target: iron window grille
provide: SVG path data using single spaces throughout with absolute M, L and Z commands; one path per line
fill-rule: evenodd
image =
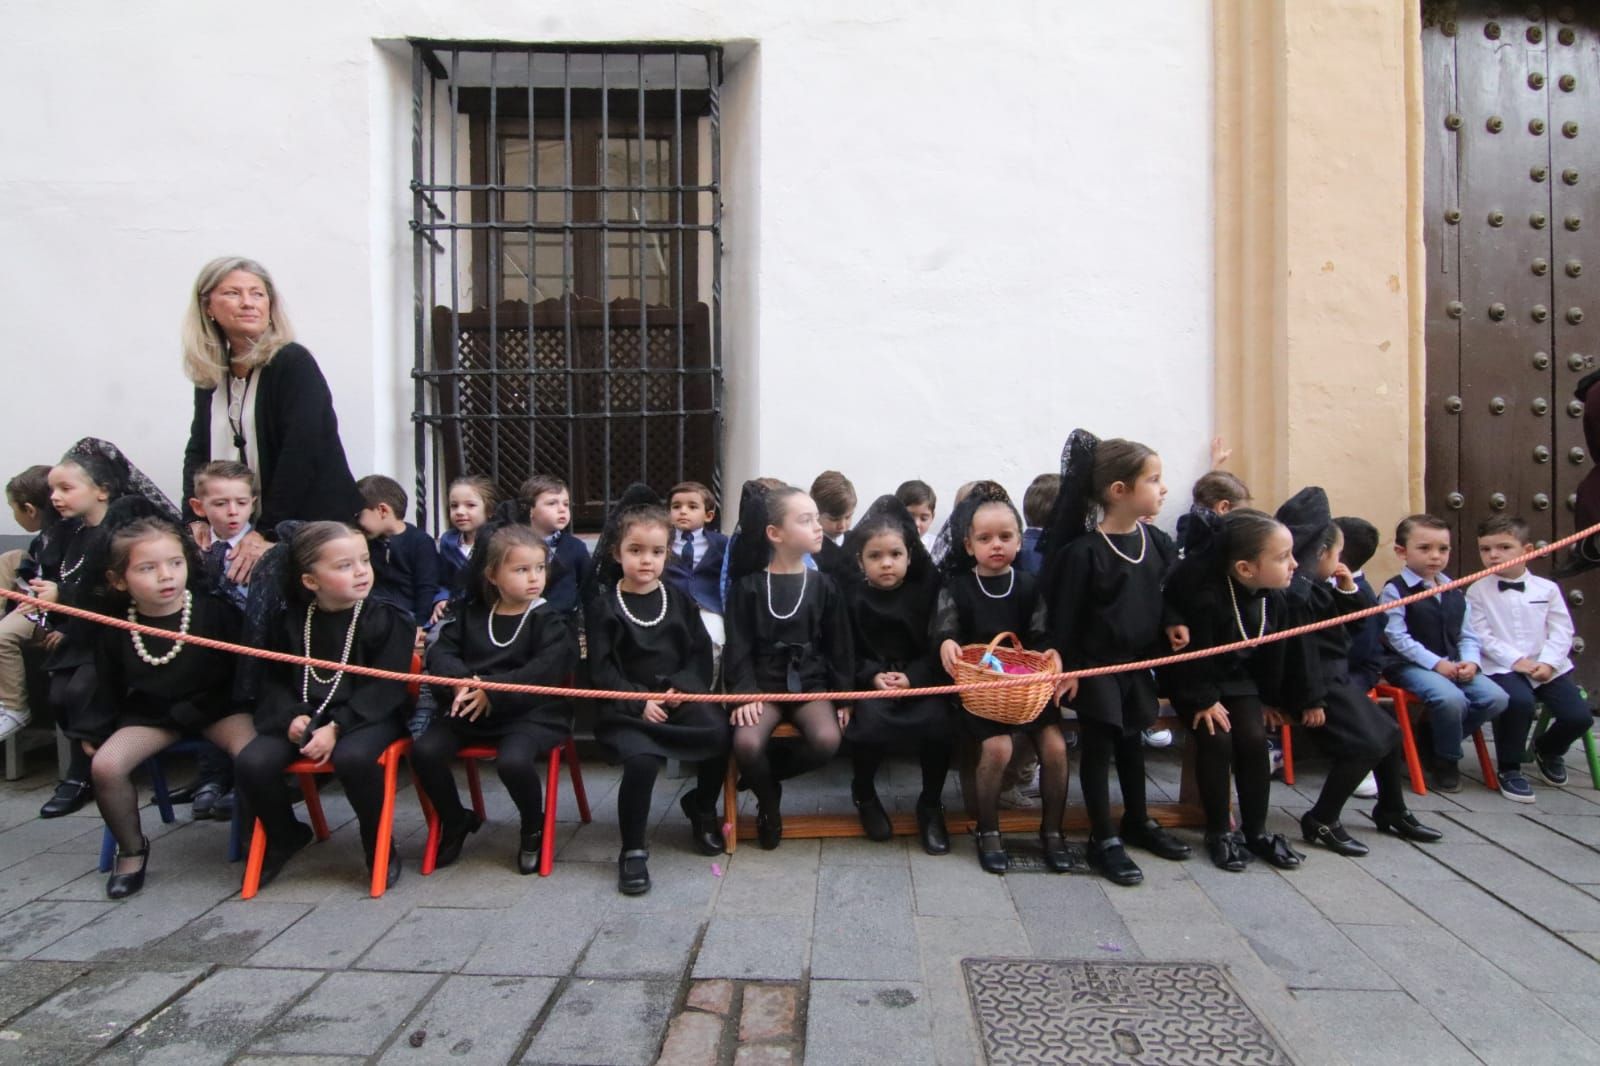
M 418 526 L 426 526 L 429 500 L 439 515 L 447 483 L 463 474 L 484 474 L 508 497 L 532 473 L 556 474 L 571 487 L 575 527 L 595 530 L 627 484 L 640 480 L 662 494 L 680 480 L 705 481 L 721 499 L 722 461 L 720 114 L 721 50 L 715 46 L 539 46 L 413 41 L 414 424 Z

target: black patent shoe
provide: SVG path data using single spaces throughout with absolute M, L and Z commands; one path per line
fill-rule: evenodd
M 1060 833 L 1040 833 L 1040 843 L 1045 864 L 1051 871 L 1059 873 L 1087 873 L 1090 869 L 1082 848 L 1066 841 Z
M 620 854 L 618 862 L 618 890 L 623 894 L 632 896 L 646 894 L 652 886 L 647 866 L 649 851 L 641 849 L 624 851 Z
M 1091 841 L 1088 851 L 1089 865 L 1115 884 L 1125 886 L 1132 886 L 1141 883 L 1144 878 L 1142 871 L 1128 855 L 1120 838 L 1111 837 L 1101 841 Z
M 884 842 L 893 839 L 893 825 L 875 790 L 870 789 L 863 795 L 852 784 L 852 799 L 857 810 L 860 821 L 867 837 L 875 842 Z
M 1190 857 L 1192 850 L 1188 844 L 1166 829 L 1153 819 L 1147 818 L 1139 822 L 1124 818 L 1121 827 L 1121 837 L 1125 844 L 1133 845 L 1148 851 L 1161 858 L 1172 861 L 1181 861 Z
M 721 854 L 726 850 L 726 842 L 715 810 L 703 811 L 695 807 L 692 793 L 685 793 L 680 800 L 680 807 L 690 823 L 693 846 L 700 854 L 710 856 Z
M 1304 856 L 1293 849 L 1283 834 L 1263 834 L 1249 840 L 1247 846 L 1255 855 L 1279 869 L 1296 869 L 1304 862 Z
M 759 846 L 765 850 L 774 850 L 780 845 L 783 833 L 783 825 L 780 807 L 781 799 L 781 787 L 774 785 L 771 803 L 763 802 L 758 797 L 757 820 L 757 835 Z
M 1370 850 L 1367 845 L 1351 837 L 1341 822 L 1323 823 L 1315 819 L 1309 812 L 1302 816 L 1301 823 L 1302 835 L 1306 842 L 1321 846 L 1338 854 L 1349 857 L 1359 857 L 1367 855 Z
M 950 851 L 950 840 L 942 804 L 936 803 L 929 804 L 919 802 L 916 808 L 916 812 L 920 841 L 925 852 L 930 855 L 944 855 Z
M 996 832 L 980 832 L 976 834 L 978 857 L 981 869 L 993 874 L 1004 875 L 1009 867 L 1009 859 L 1004 847 L 1002 833 Z
M 93 788 L 91 782 L 68 779 L 60 781 L 51 798 L 42 805 L 39 816 L 46 819 L 67 816 L 83 808 L 93 797 Z
M 1212 834 L 1207 834 L 1205 838 L 1206 847 L 1213 862 L 1218 868 L 1230 872 L 1242 872 L 1254 858 L 1246 848 L 1242 838 L 1239 834 L 1227 832 Z
M 1435 843 L 1443 838 L 1442 832 L 1420 823 L 1409 810 L 1394 813 L 1380 811 L 1375 809 L 1368 815 L 1380 831 L 1417 843 Z
M 310 843 L 314 838 L 314 831 L 302 822 L 296 821 L 292 836 L 280 846 L 269 838 L 258 881 L 258 888 L 264 888 L 276 878 L 291 857 Z
M 109 899 L 122 899 L 137 893 L 143 887 L 150 849 L 149 838 L 142 838 L 142 851 L 123 855 L 118 849 L 117 858 L 141 858 L 139 869 L 130 873 L 112 873 L 107 880 L 106 894 Z
M 473 811 L 464 811 L 460 820 L 442 827 L 435 857 L 435 868 L 442 868 L 453 864 L 460 856 L 466 837 L 477 832 L 483 824 L 483 819 Z
M 523 875 L 532 875 L 538 871 L 542 844 L 542 829 L 522 833 L 520 837 L 517 864 L 518 872 Z

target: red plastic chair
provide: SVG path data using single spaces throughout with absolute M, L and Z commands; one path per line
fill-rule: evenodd
M 1293 762 L 1292 732 L 1290 724 L 1286 723 L 1281 727 L 1280 734 L 1283 763 L 1283 780 L 1286 785 L 1292 786 L 1295 780 Z
M 551 750 L 548 757 L 542 840 L 538 873 L 541 877 L 548 876 L 552 871 L 556 817 L 559 793 L 559 775 L 562 762 L 566 763 L 569 780 L 574 792 L 582 823 L 591 823 L 591 814 L 582 777 L 580 762 L 575 742 L 570 736 L 563 744 Z M 474 745 L 461 748 L 457 756 L 464 760 L 474 811 L 481 820 L 487 818 L 478 765 L 480 761 L 497 757 L 497 748 L 491 745 Z M 442 825 L 431 804 L 425 804 L 428 832 L 421 868 L 422 875 L 429 875 L 435 870 Z
M 1379 684 L 1368 695 L 1375 700 L 1389 699 L 1392 703 L 1401 735 L 1402 747 L 1413 792 L 1418 795 L 1427 795 L 1425 778 L 1411 723 L 1413 696 L 1405 690 L 1386 684 Z M 1500 790 L 1494 761 L 1490 756 L 1485 738 L 1480 729 L 1473 732 L 1472 737 L 1486 787 L 1494 792 Z

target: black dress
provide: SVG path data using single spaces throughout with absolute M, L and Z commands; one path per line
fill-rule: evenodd
M 41 560 L 41 569 L 46 580 L 56 581 L 58 588 L 58 602 L 63 605 L 88 609 L 95 608 L 93 592 L 95 584 L 88 569 L 91 559 L 104 559 L 106 533 L 104 525 L 88 526 L 79 518 L 66 520 Z M 93 664 L 100 626 L 86 619 L 58 615 L 49 619 L 51 627 L 63 633 L 63 640 L 47 658 L 44 669 L 51 674 Z M 81 710 L 80 704 L 61 710 Z
M 1045 602 L 1037 593 L 1036 575 L 1014 569 L 1007 575 L 980 577 L 975 570 L 949 578 L 939 592 L 931 628 L 932 649 L 935 654 L 946 639 L 962 645 L 989 644 L 999 633 L 1012 632 L 1031 650 L 1047 647 Z M 997 722 L 966 712 L 961 717 L 967 732 L 980 739 L 1020 732 L 1030 733 L 1061 721 L 1059 709 L 1051 704 L 1032 722 L 1019 727 Z
M 493 615 L 490 605 L 473 602 L 440 624 L 438 638 L 429 650 L 426 663 L 429 674 L 515 684 L 565 685 L 577 661 L 577 645 L 572 623 L 544 602 L 525 616 Z M 456 690 L 447 686 L 433 686 L 441 721 L 449 724 L 463 739 L 488 742 L 515 733 L 532 737 L 541 752 L 563 744 L 572 734 L 573 710 L 568 700 L 538 695 L 490 692 L 490 712 L 472 721 L 448 716 Z M 495 641 L 509 642 L 506 647 L 498 647 Z
M 1353 634 L 1368 624 L 1366 619 L 1317 631 L 1306 638 L 1319 664 L 1322 687 L 1321 700 L 1326 719 L 1323 727 L 1307 731 L 1331 756 L 1342 759 L 1375 761 L 1388 753 L 1400 739 L 1396 722 L 1367 696 L 1367 688 L 1352 680 L 1349 665 L 1349 650 Z M 1297 576 L 1287 591 L 1291 625 L 1297 626 L 1345 616 L 1376 604 L 1371 592 L 1359 588 L 1348 594 L 1328 584 Z
M 847 598 L 856 653 L 856 688 L 872 689 L 876 675 L 886 672 L 904 672 L 913 688 L 946 684 L 937 655 L 930 651 L 927 636 L 940 586 L 936 575 L 930 575 L 918 581 L 908 580 L 892 590 L 879 589 L 859 578 L 847 587 Z M 877 699 L 858 702 L 844 735 L 851 743 L 881 747 L 917 747 L 928 741 L 947 741 L 951 731 L 951 697 L 937 696 L 908 699 Z
M 647 595 L 620 594 L 633 618 L 652 621 L 666 611 L 658 625 L 640 626 L 618 610 L 616 586 L 604 589 L 589 602 L 585 617 L 590 679 L 596 689 L 658 693 L 669 689 L 686 693 L 709 693 L 713 667 L 711 642 L 693 598 L 664 584 Z M 696 763 L 727 753 L 731 731 L 728 709 L 717 703 L 684 703 L 668 710 L 668 721 L 655 723 L 643 720 L 644 701 L 611 700 L 599 705 L 595 725 L 595 737 L 614 751 L 621 761 L 642 754 Z
M 729 591 L 723 666 L 726 687 L 730 693 L 847 691 L 853 687 L 853 654 L 849 617 L 842 595 L 832 580 L 820 572 L 807 570 L 794 574 L 772 574 L 765 570 L 745 575 Z M 793 709 L 796 704 L 782 704 L 779 709 Z
M 1069 542 L 1052 568 L 1049 610 L 1051 640 L 1068 670 L 1127 663 L 1160 656 L 1171 651 L 1163 632 L 1167 623 L 1162 586 L 1178 555 L 1173 541 L 1158 529 L 1147 526 L 1127 534 L 1087 533 Z M 1156 722 L 1159 704 L 1154 675 L 1149 669 L 1080 679 L 1077 695 L 1070 705 L 1080 719 L 1114 725 L 1130 736 Z
M 1298 638 L 1165 666 L 1157 670 L 1161 685 L 1185 725 L 1192 727 L 1195 715 L 1219 702 L 1227 706 L 1230 697 L 1256 697 L 1268 706 L 1293 714 L 1320 705 L 1323 688 L 1321 672 L 1308 650 L 1308 640 Z M 1166 593 L 1169 615 L 1189 626 L 1191 641 L 1185 652 L 1226 645 L 1240 641 L 1240 620 L 1250 638 L 1292 626 L 1287 596 L 1281 590 L 1251 591 L 1233 583 L 1239 611 L 1237 619 L 1229 593 L 1230 576 L 1216 575 L 1169 584 Z
M 284 737 L 292 720 L 301 715 L 313 715 L 333 688 L 323 716 L 337 724 L 341 737 L 377 724 L 400 729 L 408 699 L 406 682 L 346 674 L 331 682 L 317 680 L 330 676 L 320 670 L 307 679 L 303 666 L 274 662 L 267 667 L 261 695 L 255 710 L 255 724 L 260 735 Z M 395 607 L 367 600 L 362 607 L 348 663 L 403 673 L 410 670 L 416 627 Z M 331 662 L 340 661 L 354 610 L 314 612 L 310 652 L 305 649 L 304 633 L 307 605 L 297 604 L 281 613 L 269 630 L 267 648 Z
M 94 650 L 96 682 L 93 695 L 82 714 L 74 717 L 62 730 L 70 737 L 101 745 L 115 730 L 128 726 L 145 726 L 193 735 L 233 712 L 232 689 L 235 655 L 187 643 L 172 661 L 158 667 L 142 661 L 134 647 L 131 633 L 106 626 L 98 632 Z M 231 604 L 215 596 L 197 592 L 193 600 L 189 633 L 230 642 L 237 641 L 241 616 Z M 171 641 L 147 635 L 142 638 L 148 654 L 162 658 L 174 647 Z M 176 632 L 182 616 L 181 611 L 162 618 L 138 617 L 141 623 Z

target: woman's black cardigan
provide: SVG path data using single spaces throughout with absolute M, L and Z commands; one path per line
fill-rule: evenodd
M 331 392 L 312 354 L 297 342 L 285 345 L 260 371 L 252 390 L 262 499 L 256 527 L 269 537 L 279 523 L 286 520 L 314 521 L 319 520 L 354 521 L 362 505 L 339 435 Z M 184 458 L 183 485 L 185 496 L 193 493 L 193 476 L 210 458 L 213 389 L 195 388 L 193 420 Z

